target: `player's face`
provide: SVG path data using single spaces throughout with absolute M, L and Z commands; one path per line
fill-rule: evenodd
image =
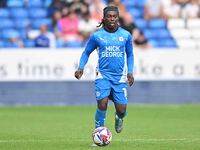
M 104 17 L 104 23 L 107 29 L 108 28 L 110 30 L 115 30 L 117 28 L 119 19 L 118 13 L 115 11 L 108 11 Z

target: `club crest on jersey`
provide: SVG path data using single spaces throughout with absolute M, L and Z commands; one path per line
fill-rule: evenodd
M 124 41 L 124 38 L 123 37 L 119 37 L 119 41 Z
M 98 91 L 96 91 L 96 97 L 99 97 L 100 96 L 100 92 Z

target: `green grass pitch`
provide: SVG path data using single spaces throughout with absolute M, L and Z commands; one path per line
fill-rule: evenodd
M 115 133 L 114 126 L 114 110 L 113 105 L 109 105 L 107 115 L 107 119 L 105 125 L 112 131 L 113 138 L 109 146 L 103 147 L 91 147 L 92 142 L 91 135 L 94 125 L 94 121 L 95 106 L 69 106 L 31 107 L 0 107 L 0 150 L 92 150 L 96 149 L 115 150 L 200 150 L 200 105 L 128 105 L 128 114 L 124 121 L 124 130 L 119 134 Z

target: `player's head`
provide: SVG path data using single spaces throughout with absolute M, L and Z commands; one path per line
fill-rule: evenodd
M 114 6 L 108 6 L 104 8 L 103 11 L 103 17 L 105 18 L 108 12 L 112 11 L 116 12 L 116 13 L 119 18 L 119 12 L 118 7 Z
M 119 11 L 117 7 L 113 6 L 108 6 L 104 8 L 103 11 L 103 18 L 101 24 L 100 22 L 100 26 L 102 23 L 103 25 L 107 30 L 111 31 L 111 32 L 116 30 L 119 24 Z

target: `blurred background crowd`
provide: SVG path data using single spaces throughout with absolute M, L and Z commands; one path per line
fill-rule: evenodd
M 102 18 L 103 8 L 108 5 L 114 5 L 118 7 L 120 11 L 120 22 L 121 26 L 130 32 L 134 36 L 133 40 L 134 46 L 143 49 L 147 49 L 151 47 L 156 48 L 177 48 L 186 49 L 191 48 L 196 49 L 200 48 L 200 0 L 0 0 L 0 48 L 38 47 L 61 48 L 77 48 L 84 47 L 91 33 L 98 29 L 97 26 Z

